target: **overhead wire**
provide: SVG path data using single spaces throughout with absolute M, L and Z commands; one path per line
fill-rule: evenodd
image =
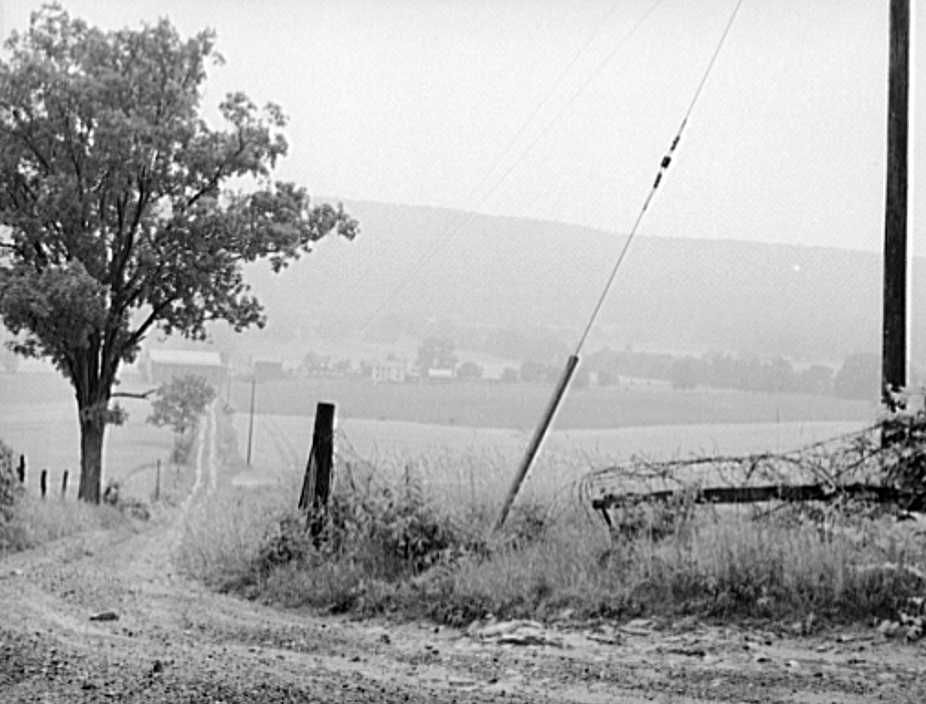
M 677 148 L 684 130 L 726 40 L 743 0 L 737 1 L 701 78 L 668 151 L 662 159 L 656 178 L 650 188 L 615 264 L 579 340 L 574 352 L 569 358 L 552 396 L 530 441 L 497 517 L 493 529 L 496 533 L 501 530 L 524 481 L 539 453 L 558 412 L 560 406 L 569 389 L 579 364 L 581 351 L 608 295 L 646 211 L 656 192 Z
M 702 93 L 744 0 L 737 0 L 694 93 L 668 150 L 661 162 L 656 177 L 645 198 L 622 248 L 575 348 L 574 356 L 578 357 L 599 315 L 632 243 L 636 236 L 640 225 L 671 162 L 675 151 L 680 141 L 689 119 Z
M 435 240 L 435 244 L 420 257 L 399 283 L 384 299 L 361 328 L 361 336 L 392 302 L 399 296 L 440 250 L 449 245 L 478 215 L 476 211 L 498 190 L 524 158 L 549 132 L 576 100 L 611 61 L 625 44 L 633 38 L 641 26 L 664 0 L 654 0 L 608 53 L 569 97 L 558 112 L 543 126 L 538 134 L 517 155 L 514 160 L 499 176 L 464 217 L 458 221 L 457 225 L 442 232 Z M 486 175 L 489 176 L 510 152 L 512 147 L 524 133 L 531 122 L 547 104 L 561 81 L 558 76 L 553 88 L 530 115 L 498 159 L 494 160 Z M 595 38 L 603 24 L 601 22 L 560 76 L 564 77 Z M 607 13 L 606 19 L 610 17 L 618 3 Z M 478 188 L 472 191 L 471 196 L 478 192 Z
M 505 147 L 492 162 L 480 181 L 485 182 L 509 155 L 515 146 L 541 112 L 551 101 L 562 83 L 585 52 L 599 35 L 621 3 L 620 0 L 616 0 L 609 9 L 595 24 L 593 28 L 547 90 L 544 96 L 537 104 L 528 116 L 523 120 L 513 136 L 508 141 Z M 478 192 L 478 187 L 474 187 L 466 198 L 474 197 Z
M 510 137 L 502 151 L 494 158 L 486 170 L 474 186 L 470 189 L 465 198 L 467 202 L 476 197 L 483 186 L 512 150 L 534 120 L 552 99 L 560 85 L 584 53 L 597 37 L 621 4 L 621 0 L 615 0 L 605 13 L 599 19 L 594 22 L 593 27 L 570 59 L 547 90 L 545 94 L 519 126 L 512 137 Z M 384 306 L 381 302 L 374 314 L 361 328 L 361 336 L 383 310 Z M 394 212 L 391 217 L 387 219 L 389 225 L 394 224 L 399 218 Z M 452 222 L 444 228 L 444 233 L 452 228 Z M 412 271 L 418 270 L 417 264 Z M 386 300 L 393 299 L 391 294 Z

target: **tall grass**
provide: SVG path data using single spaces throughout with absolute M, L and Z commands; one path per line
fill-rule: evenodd
M 128 524 L 126 516 L 117 508 L 107 505 L 93 505 L 80 501 L 68 501 L 56 498 L 42 499 L 31 494 L 23 494 L 14 504 L 7 520 L 0 520 L 0 558 L 8 553 L 28 549 L 54 540 L 85 531 L 114 528 Z
M 256 489 L 240 489 L 226 487 L 210 497 L 209 501 L 195 505 L 184 522 L 182 536 L 176 556 L 177 563 L 182 569 L 219 591 L 240 590 L 248 593 L 255 587 L 262 586 L 259 556 L 273 536 L 273 532 L 291 512 L 288 504 L 294 490 L 277 487 Z
M 536 500 L 520 503 L 503 535 L 491 536 L 489 530 L 499 496 L 474 491 L 469 481 L 460 482 L 452 495 L 443 484 L 435 493 L 416 477 L 412 466 L 383 481 L 341 465 L 326 533 L 313 540 L 306 530 L 306 520 L 293 509 L 298 495 L 296 484 L 257 491 L 226 489 L 214 502 L 198 508 L 189 519 L 178 556 L 183 569 L 214 587 L 292 607 L 307 606 L 338 611 L 387 612 L 457 624 L 485 616 L 551 618 L 566 611 L 576 618 L 693 614 L 705 617 L 800 618 L 809 614 L 836 620 L 859 620 L 888 614 L 905 599 L 926 589 L 912 568 L 926 564 L 926 548 L 915 532 L 889 518 L 865 517 L 852 508 L 826 509 L 822 518 L 789 507 L 757 516 L 748 510 L 691 510 L 668 524 L 616 535 L 580 507 L 560 501 L 554 512 Z M 468 476 L 458 468 L 448 470 L 449 476 Z
M 83 531 L 111 528 L 128 522 L 122 510 L 108 505 L 95 506 L 79 501 L 70 501 L 56 497 L 42 499 L 26 492 L 20 484 L 13 466 L 13 451 L 0 441 L 0 557 Z

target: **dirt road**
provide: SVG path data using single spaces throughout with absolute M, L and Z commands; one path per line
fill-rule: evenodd
M 680 624 L 673 630 L 656 630 L 643 621 L 623 626 L 600 624 L 528 630 L 540 645 L 499 644 L 517 633 L 503 628 L 460 631 L 423 624 L 397 624 L 281 611 L 209 592 L 175 573 L 170 560 L 184 515 L 198 501 L 207 501 L 217 485 L 213 417 L 210 413 L 197 452 L 195 493 L 181 509 L 143 526 L 77 536 L 0 561 L 0 702 L 539 702 L 817 702 L 926 701 L 924 646 L 888 642 L 866 630 L 806 639 L 783 638 L 771 633 Z M 110 610 L 115 620 L 90 620 Z

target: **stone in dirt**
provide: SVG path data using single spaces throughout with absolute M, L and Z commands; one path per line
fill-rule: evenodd
M 495 623 L 475 630 L 474 635 L 482 640 L 487 640 L 502 644 L 529 646 L 549 646 L 562 647 L 562 640 L 548 631 L 539 622 L 527 620 L 515 620 Z
M 119 619 L 119 616 L 116 612 L 109 610 L 92 614 L 89 618 L 90 621 L 97 621 L 102 622 L 111 621 L 115 621 Z
M 643 635 L 641 636 L 651 635 L 655 625 L 651 619 L 636 618 L 619 627 L 621 631 L 633 635 Z

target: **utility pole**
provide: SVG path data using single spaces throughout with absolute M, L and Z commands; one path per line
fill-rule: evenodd
M 907 231 L 907 171 L 908 149 L 910 28 L 910 0 L 890 0 L 886 199 L 885 206 L 882 352 L 882 403 L 890 410 L 895 410 L 891 394 L 906 386 L 906 361 Z
M 256 388 L 256 373 L 252 371 L 250 401 L 248 434 L 246 462 L 247 466 L 251 466 L 252 446 L 254 419 Z

